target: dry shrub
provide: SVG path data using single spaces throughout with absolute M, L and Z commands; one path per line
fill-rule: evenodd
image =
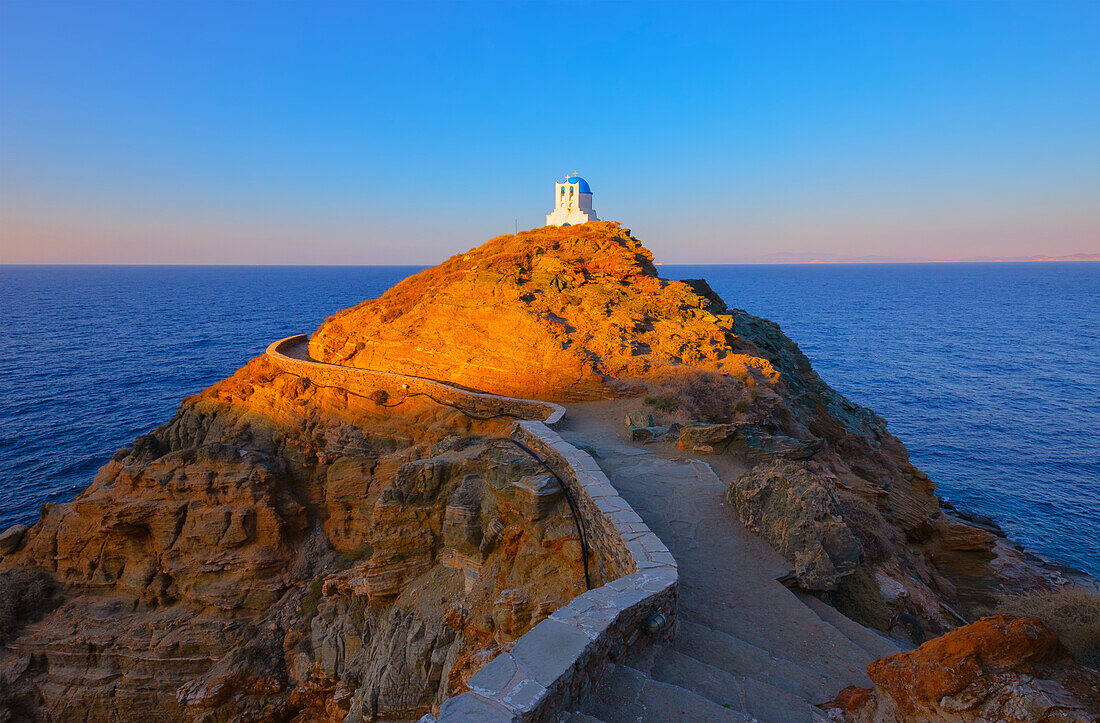
M 999 595 L 994 605 L 993 613 L 1036 618 L 1042 621 L 1056 633 L 1065 647 L 1075 654 L 1081 662 L 1094 667 L 1100 667 L 1100 593 L 1081 588 L 1067 588 L 1056 591 L 1031 593 L 1022 595 Z
M 13 638 L 22 625 L 37 620 L 58 604 L 60 596 L 59 587 L 49 574 L 37 569 L 13 569 L 0 572 L 0 646 Z
M 841 580 L 833 596 L 833 603 L 840 612 L 850 619 L 877 630 L 886 631 L 889 621 L 889 617 L 884 597 L 872 571 L 867 567 L 861 566 Z
M 646 395 L 643 400 L 643 404 L 653 406 L 656 411 L 667 413 L 676 412 L 679 408 L 679 402 L 678 398 L 670 394 L 659 394 L 655 395 Z
M 837 497 L 840 504 L 844 522 L 853 533 L 863 549 L 865 563 L 874 563 L 887 559 L 893 546 L 883 532 L 889 528 L 886 522 L 874 505 L 856 494 L 843 490 L 837 490 Z
M 687 370 L 665 377 L 648 398 L 655 407 L 664 411 L 681 410 L 688 419 L 713 423 L 732 422 L 738 414 L 745 414 L 750 411 L 752 403 L 751 393 L 743 381 L 730 375 L 700 370 Z

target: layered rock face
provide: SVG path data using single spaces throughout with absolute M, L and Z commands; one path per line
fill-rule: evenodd
M 750 528 L 763 534 L 777 551 L 793 562 L 793 572 L 799 586 L 808 590 L 833 590 L 844 575 L 855 570 L 862 560 L 862 547 L 844 520 L 841 506 L 832 492 L 822 481 L 801 467 L 783 462 L 771 465 L 763 465 L 737 479 L 728 489 L 727 497 L 731 506 Z
M 35 566 L 50 572 L 67 587 L 62 606 L 28 627 L 0 653 L 0 708 L 34 718 L 65 720 L 329 720 L 414 719 L 463 686 L 466 678 L 495 653 L 585 588 L 577 538 L 559 489 L 534 460 L 503 438 L 509 420 L 478 422 L 448 408 L 412 399 L 392 409 L 278 370 L 262 358 L 183 405 L 172 421 L 119 452 L 74 502 L 44 506 L 41 519 L 5 552 L 0 569 Z
M 845 688 L 835 700 L 823 706 L 843 720 L 855 722 L 942 721 L 953 723 L 996 721 L 1023 723 L 1034 721 L 1096 721 L 1100 715 L 1100 671 L 1077 664 L 1046 625 L 1035 619 L 999 616 L 982 619 L 922 645 L 918 649 L 871 662 L 867 671 L 876 688 Z

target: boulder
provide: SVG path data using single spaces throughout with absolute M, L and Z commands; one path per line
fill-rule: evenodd
M 627 412 L 625 419 L 625 425 L 628 427 L 652 427 L 654 424 L 654 420 L 651 414 L 644 412 L 637 411 Z
M 1079 665 L 1061 645 L 1056 635 L 1039 620 L 1002 615 L 985 618 L 922 644 L 918 649 L 875 660 L 866 668 L 875 688 L 848 687 L 823 707 L 841 720 L 886 723 L 897 721 L 946 721 L 954 723 L 1049 721 L 1095 721 L 1100 713 L 1100 671 Z
M 0 555 L 7 555 L 17 550 L 29 528 L 26 524 L 17 524 L 10 527 L 0 535 Z
M 841 507 L 830 485 L 804 467 L 788 461 L 780 461 L 765 465 L 761 465 L 733 481 L 727 489 L 727 500 L 745 525 L 764 538 L 792 565 L 794 579 L 800 587 L 809 590 L 834 590 L 843 576 L 852 572 L 859 566 L 862 555 L 861 545 L 841 516 Z
M 736 436 L 730 446 L 730 450 L 739 451 L 751 460 L 766 460 L 778 457 L 795 461 L 809 459 L 822 449 L 823 440 L 819 438 L 802 440 L 780 435 L 773 435 L 756 426 L 743 425 L 738 427 Z
M 732 439 L 737 431 L 737 426 L 733 424 L 693 424 L 682 428 L 677 443 L 678 448 L 685 451 L 703 451 L 712 454 L 716 449 L 720 449 Z
M 544 518 L 553 511 L 563 495 L 561 486 L 551 474 L 539 474 L 520 478 L 512 482 L 513 487 L 516 494 L 517 511 L 529 520 L 534 521 Z
M 646 427 L 635 427 L 631 429 L 631 437 L 632 441 L 638 441 L 659 440 L 664 438 L 673 433 L 672 427 L 668 426 L 648 426 Z

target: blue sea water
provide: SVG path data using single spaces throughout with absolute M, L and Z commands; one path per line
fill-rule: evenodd
M 1100 576 L 1100 264 L 1020 264 L 733 266 L 662 266 L 662 275 L 673 278 L 706 278 L 728 304 L 776 321 L 802 348 L 823 378 L 846 396 L 884 416 L 946 498 L 963 508 L 993 516 L 1013 537 L 1037 552 Z M 379 294 L 418 267 L 0 267 L 0 322 L 8 340 L 0 360 L 0 531 L 13 522 L 33 522 L 41 503 L 72 499 L 118 448 L 169 419 L 182 399 L 231 374 L 276 338 L 313 331 L 327 315 Z

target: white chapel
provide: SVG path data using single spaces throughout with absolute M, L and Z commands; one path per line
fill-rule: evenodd
M 574 174 L 563 181 L 555 184 L 555 206 L 554 211 L 546 216 L 547 225 L 561 226 L 582 223 L 599 220 L 592 206 L 592 194 L 589 184 L 582 178 Z

